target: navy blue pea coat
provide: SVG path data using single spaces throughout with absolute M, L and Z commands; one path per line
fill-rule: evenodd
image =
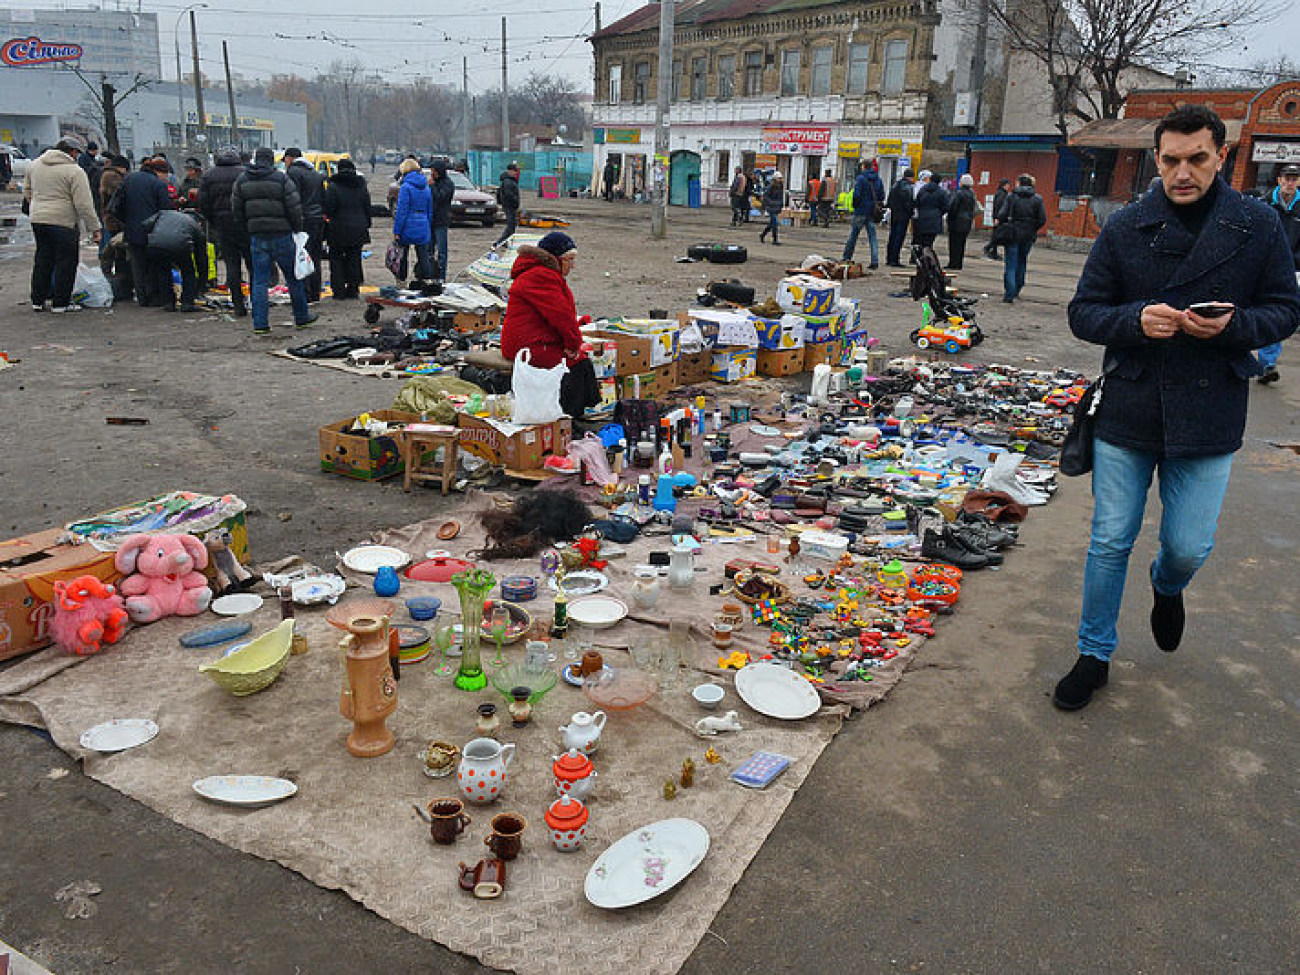
M 1263 202 L 1242 196 L 1218 177 L 1214 202 L 1199 237 L 1186 230 L 1160 186 L 1108 218 L 1092 249 L 1069 307 L 1069 325 L 1078 339 L 1105 346 L 1104 389 L 1096 420 L 1096 436 L 1111 444 L 1172 457 L 1224 454 L 1240 449 L 1246 418 L 1250 377 L 1261 371 L 1251 351 L 1286 338 L 1300 325 L 1300 296 L 1290 250 L 1276 214 Z M 1181 333 L 1169 339 L 1149 339 L 1143 334 L 1139 317 L 1145 305 L 1163 302 L 1180 309 L 1205 301 L 1232 302 L 1237 309 L 1224 332 L 1208 340 Z

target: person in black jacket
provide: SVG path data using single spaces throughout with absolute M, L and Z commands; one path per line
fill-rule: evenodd
M 1011 180 L 1005 177 L 1000 179 L 994 197 L 991 210 L 995 228 L 998 223 L 997 216 L 1001 211 L 1004 204 L 1011 191 Z M 990 259 L 997 260 L 1001 259 L 998 253 L 998 245 L 992 238 L 983 248 L 984 255 Z
M 915 210 L 914 175 L 912 169 L 905 169 L 899 181 L 891 188 L 886 205 L 890 215 L 890 230 L 886 253 L 886 265 L 892 267 L 902 267 L 901 258 L 902 248 L 912 216 Z
M 1013 303 L 1024 287 L 1028 255 L 1036 239 L 1038 232 L 1048 222 L 1042 197 L 1035 192 L 1033 175 L 1023 173 L 1018 179 L 1016 190 L 1009 195 L 998 215 L 1001 221 L 1011 223 L 1013 230 L 1013 240 L 1005 245 L 1006 250 L 1004 273 L 1004 303 Z
M 938 173 L 932 173 L 929 178 L 915 194 L 915 204 L 913 238 L 913 246 L 933 247 L 934 242 L 943 228 L 943 218 L 950 206 L 950 199 L 940 182 L 941 178 Z
M 1265 199 L 1278 214 L 1283 226 L 1284 236 L 1290 249 L 1296 270 L 1300 273 L 1300 166 L 1288 163 L 1278 171 L 1275 188 Z M 1281 342 L 1261 347 L 1257 352 L 1257 358 L 1264 372 L 1257 378 L 1260 384 L 1267 385 L 1277 381 L 1280 377 L 1277 365 L 1281 350 Z
M 144 225 L 147 220 L 160 211 L 172 208 L 172 201 L 166 185 L 159 174 L 163 166 L 151 157 L 142 162 L 140 169 L 126 177 L 122 187 L 120 213 L 115 216 L 123 223 L 125 241 L 128 247 L 137 304 L 143 307 L 157 307 L 175 302 L 170 277 L 151 260 L 148 253 L 148 232 Z
M 779 217 L 785 206 L 785 194 L 783 178 L 778 171 L 772 177 L 763 195 L 762 201 L 764 211 L 768 217 L 768 223 L 760 233 L 760 241 L 765 240 L 767 235 L 771 233 L 773 245 L 779 245 Z
M 432 178 L 430 182 L 431 200 L 430 222 L 432 231 L 431 240 L 435 265 L 435 274 L 438 280 L 445 281 L 448 275 L 448 236 L 452 212 L 452 203 L 455 190 L 454 185 L 447 174 L 447 163 L 445 159 L 436 158 L 431 165 Z
M 494 250 L 512 236 L 517 227 L 517 217 L 520 204 L 519 180 L 519 166 L 513 161 L 501 175 L 497 191 L 497 200 L 506 214 L 506 225 L 500 236 L 493 245 Z
M 362 256 L 363 246 L 370 241 L 369 230 L 371 225 L 370 198 L 367 184 L 350 159 L 341 159 L 338 165 L 338 170 L 326 186 L 323 202 L 330 259 L 332 293 L 335 300 L 356 299 L 363 281 Z
M 253 259 L 253 278 L 250 290 L 254 335 L 270 335 L 268 285 L 272 263 L 280 268 L 288 288 L 296 327 L 304 327 L 319 318 L 308 307 L 303 284 L 294 274 L 295 246 L 292 234 L 303 231 L 304 221 L 301 204 L 294 183 L 274 166 L 274 153 L 269 147 L 259 147 L 254 154 L 253 162 L 235 182 L 232 193 L 232 211 L 235 223 L 248 235 Z
M 961 175 L 958 189 L 952 198 L 947 215 L 949 243 L 947 269 L 958 270 L 963 269 L 966 242 L 973 225 L 974 215 L 978 206 L 977 200 L 973 191 L 974 180 L 970 173 Z
M 168 283 L 163 295 L 162 310 L 170 312 L 193 312 L 197 310 L 195 301 L 198 291 L 194 254 L 201 241 L 205 242 L 206 238 L 196 218 L 189 213 L 176 210 L 164 209 L 155 214 L 145 222 L 148 258 Z M 171 268 L 177 268 L 181 277 L 181 301 L 178 310 L 174 290 L 171 286 Z
M 320 300 L 322 280 L 322 264 L 324 233 L 323 193 L 325 180 L 302 155 L 301 149 L 287 148 L 284 153 L 287 175 L 293 181 L 298 192 L 303 214 L 304 229 L 308 236 L 307 250 L 315 265 L 315 271 L 302 281 L 308 302 L 312 303 Z
M 225 266 L 226 285 L 236 317 L 245 317 L 248 313 L 243 288 L 243 266 L 247 265 L 250 282 L 252 275 L 252 260 L 247 237 L 234 220 L 231 197 L 235 182 L 244 170 L 237 147 L 228 145 L 219 149 L 215 156 L 215 165 L 204 172 L 200 179 L 198 196 L 199 208 L 215 238 L 219 255 Z

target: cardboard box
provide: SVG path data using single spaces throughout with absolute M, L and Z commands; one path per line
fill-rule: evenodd
M 590 337 L 586 343 L 590 348 L 588 356 L 592 364 L 597 380 L 612 379 L 617 376 L 617 364 L 618 344 L 616 340 L 612 339 Z
M 613 339 L 617 344 L 617 376 L 628 376 L 672 363 L 676 360 L 680 326 L 676 320 L 625 319 L 620 323 L 618 328 L 605 328 L 588 333 L 591 337 Z
M 399 431 L 379 438 L 347 433 L 354 425 L 355 417 L 321 427 L 319 431 L 320 465 L 323 472 L 340 474 L 357 479 L 371 481 L 383 479 L 404 473 L 403 436 Z M 390 410 L 373 410 L 369 415 L 373 418 L 390 423 L 419 422 L 419 414 Z
M 678 370 L 678 384 L 682 386 L 692 385 L 709 381 L 711 377 L 713 358 L 713 349 L 707 349 L 699 352 L 680 354 L 677 362 Z
M 756 350 L 741 346 L 714 350 L 711 377 L 715 382 L 728 383 L 737 382 L 754 376 L 756 365 Z
M 779 282 L 776 295 L 777 302 L 784 311 L 792 313 L 819 316 L 833 314 L 840 297 L 841 283 L 806 275 L 796 275 L 784 278 Z
M 844 334 L 844 316 L 837 312 L 831 315 L 821 316 L 803 316 L 805 344 L 825 343 L 841 339 Z
M 566 453 L 571 437 L 571 419 L 565 417 L 548 424 L 520 426 L 504 421 L 492 420 L 458 412 L 457 424 L 461 431 L 459 439 L 460 449 L 509 470 L 530 471 L 541 469 L 546 456 Z
M 804 371 L 811 371 L 816 365 L 825 363 L 834 366 L 840 365 L 843 351 L 843 345 L 842 341 L 837 340 L 830 342 L 807 344 L 804 349 Z
M 677 361 L 669 364 L 629 375 L 619 376 L 616 381 L 619 399 L 660 399 L 679 386 Z
M 754 316 L 753 320 L 759 341 L 759 349 L 782 350 L 802 349 L 805 343 L 805 319 L 796 315 L 788 314 L 775 319 Z
M 771 377 L 789 376 L 804 371 L 805 349 L 801 347 L 796 349 L 784 350 L 775 350 L 759 349 L 756 356 L 756 370 L 759 375 Z
M 453 318 L 455 330 L 462 334 L 477 334 L 495 331 L 501 329 L 504 313 L 502 309 L 493 308 L 478 312 L 457 312 Z

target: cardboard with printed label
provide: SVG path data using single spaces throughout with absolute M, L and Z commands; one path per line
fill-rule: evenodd
M 457 426 L 461 429 L 458 441 L 460 449 L 509 470 L 530 471 L 541 469 L 547 456 L 566 453 L 571 439 L 571 421 L 567 416 L 550 423 L 521 426 L 505 421 L 493 420 L 463 413 L 457 413 Z
M 763 318 L 754 316 L 753 320 L 758 336 L 760 350 L 786 350 L 801 349 L 805 343 L 805 319 L 799 315 L 787 314 L 777 318 Z
M 625 319 L 618 323 L 586 333 L 593 338 L 611 339 L 617 343 L 617 359 L 616 376 L 627 376 L 672 363 L 676 360 L 680 327 L 676 320 Z
M 754 376 L 756 367 L 756 350 L 742 346 L 718 349 L 714 350 L 711 377 L 714 381 L 724 383 L 734 383 Z
M 403 473 L 405 468 L 403 457 L 404 435 L 399 429 L 378 437 L 352 433 L 356 423 L 355 417 L 319 428 L 320 463 L 321 471 L 369 481 L 380 480 Z M 420 421 L 420 414 L 391 410 L 374 410 L 369 412 L 371 418 L 391 424 L 404 424 Z
M 776 296 L 778 303 L 783 310 L 790 313 L 819 316 L 827 315 L 833 313 L 840 298 L 841 286 L 840 282 L 827 280 L 807 275 L 795 275 L 782 279 L 778 284 Z
M 678 386 L 678 363 L 675 362 L 631 375 L 621 376 L 616 379 L 618 395 L 620 399 L 656 399 L 664 397 Z

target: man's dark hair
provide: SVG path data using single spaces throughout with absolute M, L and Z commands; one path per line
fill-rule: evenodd
M 1205 129 L 1209 130 L 1216 148 L 1222 148 L 1226 140 L 1226 128 L 1223 122 L 1215 112 L 1206 106 L 1198 104 L 1189 104 L 1178 107 L 1162 118 L 1156 128 L 1154 138 L 1154 148 L 1159 151 L 1162 134 L 1167 131 L 1190 135 Z
M 283 154 L 285 159 L 294 158 L 301 158 L 303 154 L 301 149 L 294 147 L 290 147 L 285 149 Z

